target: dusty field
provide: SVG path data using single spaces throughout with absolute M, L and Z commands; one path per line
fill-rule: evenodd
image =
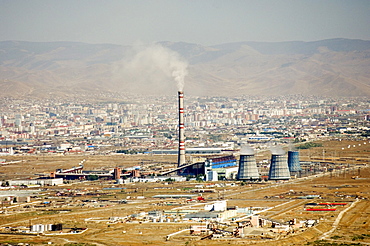
M 49 174 L 59 168 L 66 169 L 70 168 L 74 166 L 78 166 L 79 162 L 85 159 L 84 166 L 84 170 L 92 170 L 111 169 L 115 167 L 128 167 L 136 165 L 158 165 L 167 164 L 169 165 L 177 163 L 177 156 L 173 155 L 167 155 L 163 156 L 155 155 L 102 155 L 80 154 L 52 155 L 44 154 L 30 156 L 26 155 L 20 156 L 8 156 L 2 157 L 10 161 L 20 161 L 20 162 L 7 165 L 1 165 L 0 174 L 0 180 L 16 178 L 28 178 L 32 175 L 41 174 Z M 355 164 L 370 164 L 370 141 L 352 141 L 345 140 L 341 141 L 318 142 L 324 146 L 307 149 L 300 150 L 300 161 L 307 161 L 312 160 L 321 161 L 324 159 L 329 162 L 334 160 L 339 163 L 354 165 Z M 271 152 L 267 151 L 256 155 L 257 162 L 261 161 L 269 158 Z
M 0 242 L 28 242 L 36 244 L 50 242 L 61 245 L 71 242 L 81 242 L 99 245 L 223 245 L 227 242 L 219 240 L 192 241 L 195 239 L 183 233 L 180 237 L 175 237 L 170 241 L 165 241 L 165 236 L 169 234 L 189 227 L 189 224 L 181 223 L 162 224 L 158 223 L 148 223 L 144 224 L 132 223 L 107 224 L 106 222 L 85 222 L 84 219 L 94 217 L 107 218 L 111 216 L 124 216 L 132 213 L 154 209 L 153 201 L 149 201 L 145 200 L 138 203 L 128 204 L 102 208 L 86 209 L 74 209 L 68 213 L 48 215 L 47 213 L 39 212 L 28 214 L 9 215 L 1 218 L 1 224 L 4 225 L 12 221 L 17 222 L 11 224 L 12 226 L 21 225 L 26 225 L 30 223 L 29 218 L 34 223 L 63 223 L 67 227 L 86 227 L 90 229 L 83 234 L 79 235 L 57 236 L 40 236 L 36 237 L 28 236 L 18 236 L 0 235 Z M 321 223 L 319 225 L 293 237 L 285 238 L 280 238 L 277 245 L 303 245 L 303 242 L 313 241 L 319 238 L 322 233 L 330 230 L 335 219 L 338 214 L 344 208 L 340 208 L 338 212 L 328 213 L 317 212 L 313 213 L 304 212 L 302 201 L 298 200 L 294 200 L 285 207 L 282 206 L 266 213 L 264 215 L 278 219 L 294 218 L 305 219 L 320 219 Z M 369 230 L 369 200 L 361 200 L 357 205 L 344 215 L 338 227 L 329 238 L 344 240 L 351 240 L 357 235 L 367 234 Z M 240 200 L 230 200 L 229 205 L 250 206 L 275 206 L 286 202 L 272 201 L 253 201 L 238 199 Z M 231 244 L 274 245 L 278 242 L 265 241 L 261 242 L 257 242 L 242 240 L 231 240 L 226 243 Z M 298 188 L 306 189 L 311 184 L 303 183 Z M 369 188 L 367 183 L 367 187 L 363 187 L 362 192 L 368 194 Z M 370 242 L 368 239 L 358 239 L 354 242 Z M 165 206 L 160 209 L 168 209 Z
M 94 218 L 124 217 L 130 214 L 154 210 L 167 210 L 175 208 L 162 200 L 153 200 L 152 195 L 174 193 L 183 194 L 188 192 L 186 188 L 194 187 L 195 183 L 190 182 L 167 184 L 162 183 L 150 184 L 142 184 L 114 185 L 112 181 L 100 182 L 79 182 L 60 187 L 53 187 L 47 191 L 50 195 L 62 190 L 101 192 L 103 188 L 115 186 L 127 189 L 119 191 L 107 191 L 99 195 L 84 195 L 77 197 L 64 197 L 59 199 L 64 201 L 59 209 L 40 208 L 36 211 L 20 207 L 15 208 L 7 214 L 0 214 L 0 226 L 26 226 L 39 223 L 63 223 L 65 227 L 74 227 L 89 228 L 85 233 L 76 235 L 34 236 L 0 234 L 0 245 L 24 243 L 29 243 L 33 245 L 44 245 L 50 241 L 55 245 L 72 245 L 72 243 L 84 243 L 88 245 L 221 245 L 229 244 L 234 245 L 306 245 L 319 239 L 324 233 L 334 229 L 326 238 L 327 242 L 339 243 L 355 243 L 370 244 L 370 168 L 362 167 L 347 171 L 340 171 L 321 176 L 298 180 L 292 180 L 287 183 L 252 185 L 216 188 L 217 192 L 206 194 L 206 199 L 224 197 L 228 200 L 228 206 L 251 207 L 275 207 L 261 215 L 278 220 L 286 220 L 294 218 L 298 220 L 315 219 L 321 221 L 318 225 L 305 231 L 286 237 L 280 237 L 278 241 L 274 240 L 261 240 L 257 241 L 240 239 L 224 240 L 200 240 L 185 233 L 175 236 L 169 241 L 164 240 L 167 235 L 183 229 L 189 228 L 190 223 L 124 223 L 108 224 L 104 222 L 85 221 L 85 219 Z M 31 174 L 48 173 L 58 168 L 68 168 L 77 165 L 81 160 L 86 159 L 85 170 L 95 170 L 119 166 L 124 167 L 149 163 L 168 163 L 177 161 L 175 156 L 50 156 L 38 156 L 8 157 L 6 159 L 23 160 L 23 162 L 2 166 L 0 179 L 29 177 Z M 325 157 L 338 155 L 338 151 L 345 147 L 339 156 L 353 158 L 346 165 L 362 164 L 364 158 L 369 158 L 370 144 L 358 146 L 359 142 L 336 142 L 324 143 L 324 147 L 301 151 L 303 156 L 321 156 L 324 149 Z M 347 202 L 347 206 L 339 207 L 335 212 L 308 212 L 303 209 L 306 202 L 329 202 L 331 201 Z M 133 200 L 126 204 L 108 203 L 102 207 L 96 206 L 87 207 L 81 205 L 83 199 L 110 200 L 117 200 L 124 199 L 128 196 L 146 196 L 144 200 Z M 320 195 L 324 199 L 295 199 L 301 195 Z M 348 208 L 337 226 L 333 226 L 339 214 Z M 357 145 L 357 149 L 348 149 L 347 145 Z M 361 200 L 351 207 L 352 203 L 356 200 L 356 195 Z M 184 201 L 172 200 L 175 202 L 185 206 Z M 354 180 L 352 176 L 360 176 Z M 354 159 L 359 157 L 361 161 Z
M 77 166 L 82 160 L 86 160 L 84 163 L 84 170 L 97 170 L 112 169 L 115 167 L 120 167 L 124 168 L 139 165 L 144 165 L 153 164 L 158 165 L 171 163 L 175 164 L 177 160 L 177 156 L 155 156 L 137 155 L 133 156 L 127 155 L 83 155 L 79 154 L 61 155 L 49 155 L 45 154 L 40 156 L 9 156 L 3 157 L 9 161 L 21 161 L 19 162 L 0 166 L 0 180 L 29 178 L 30 176 L 39 174 L 42 175 L 48 175 L 57 169 L 68 169 Z

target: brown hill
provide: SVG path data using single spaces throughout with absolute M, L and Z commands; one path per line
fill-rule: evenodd
M 209 47 L 186 43 L 161 42 L 160 45 L 178 53 L 188 61 L 188 74 L 185 78 L 185 89 L 187 94 L 202 95 L 221 95 L 225 96 L 242 95 L 277 95 L 292 94 L 338 96 L 370 96 L 370 41 L 342 39 L 333 39 L 314 42 L 293 42 L 267 43 L 249 42 L 226 44 Z M 104 44 L 99 45 L 68 42 L 40 43 L 8 41 L 0 42 L 0 83 L 1 89 L 0 96 L 38 96 L 59 95 L 100 92 L 105 91 L 160 94 L 170 94 L 176 92 L 176 85 L 173 78 L 173 64 L 155 50 L 158 45 L 151 49 Z

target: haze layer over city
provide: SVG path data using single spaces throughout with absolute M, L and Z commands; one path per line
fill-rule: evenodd
M 16 1 L 0 0 L 0 245 L 217 245 L 369 245 L 370 143 L 370 3 L 366 1 L 274 1 L 270 0 L 224 1 L 146 1 L 86 1 Z

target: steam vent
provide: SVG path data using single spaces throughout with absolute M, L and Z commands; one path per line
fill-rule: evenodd
M 240 159 L 239 164 L 237 179 L 240 180 L 254 180 L 259 179 L 259 174 L 254 153 L 254 151 L 250 148 L 242 148 L 240 155 Z
M 284 152 L 272 152 L 271 163 L 269 173 L 269 180 L 286 180 L 290 179 L 290 174 L 288 166 L 287 159 Z
M 297 151 L 288 151 L 288 163 L 289 171 L 292 172 L 298 172 L 302 170 L 301 165 L 300 167 L 299 156 L 299 152 Z

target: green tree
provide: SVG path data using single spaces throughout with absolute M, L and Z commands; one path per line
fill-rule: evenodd
M 204 176 L 200 174 L 198 176 L 197 174 L 196 181 L 199 182 L 203 182 L 204 180 Z
M 96 175 L 88 175 L 87 178 L 87 180 L 92 181 L 98 180 L 99 177 Z

